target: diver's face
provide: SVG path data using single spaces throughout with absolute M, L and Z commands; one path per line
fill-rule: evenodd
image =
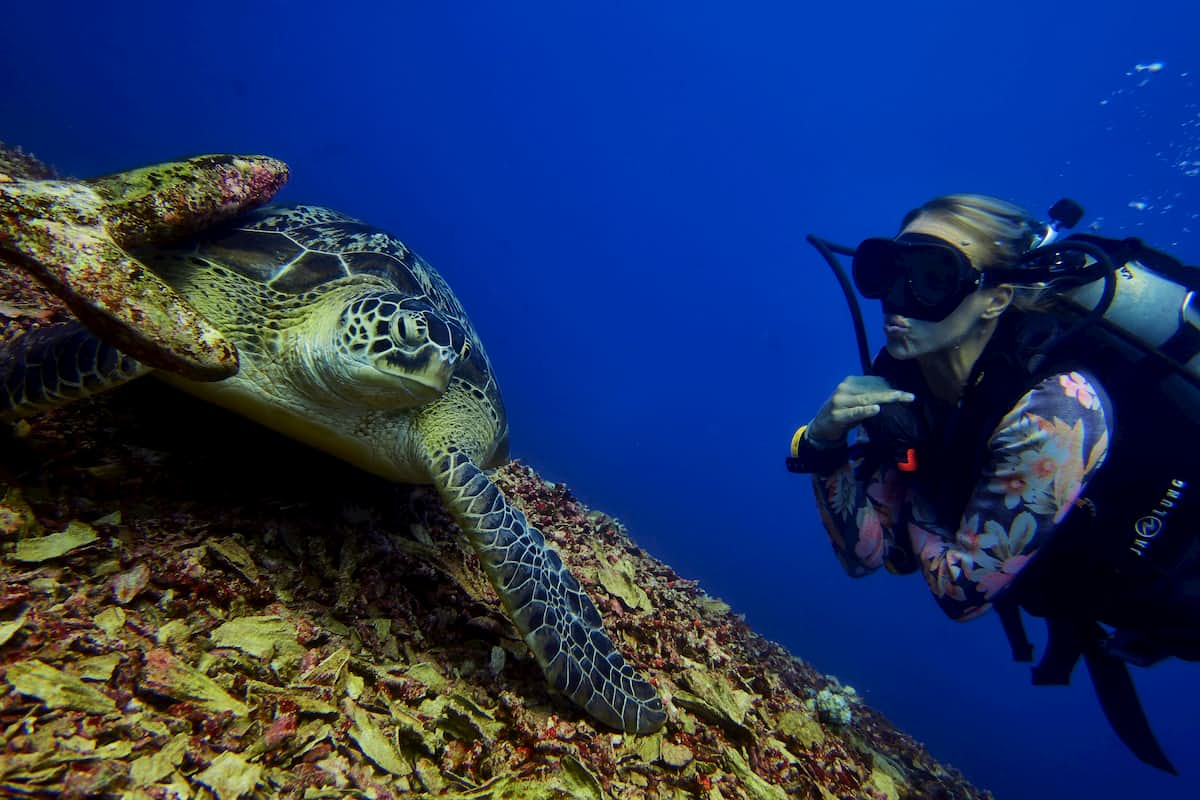
M 895 358 L 905 360 L 951 350 L 959 345 L 977 329 L 987 309 L 989 300 L 986 290 L 977 290 L 966 296 L 952 312 L 940 321 L 927 321 L 903 316 L 885 309 L 886 350 Z M 982 246 L 968 232 L 941 218 L 922 215 L 906 226 L 902 233 L 918 233 L 936 237 L 956 246 L 972 260 L 972 265 L 978 268 L 978 258 L 983 251 Z
M 976 331 L 988 304 L 981 292 L 976 291 L 963 300 L 956 309 L 941 321 L 933 322 L 909 318 L 896 314 L 886 314 L 884 319 L 887 352 L 899 360 L 911 359 L 954 349 Z

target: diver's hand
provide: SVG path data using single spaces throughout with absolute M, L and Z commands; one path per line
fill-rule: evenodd
M 849 431 L 864 420 L 879 414 L 881 405 L 889 403 L 910 403 L 916 398 L 913 394 L 895 389 L 883 378 L 876 376 L 848 376 L 838 386 L 831 397 L 825 402 L 809 425 L 806 434 L 809 439 L 818 444 L 835 444 L 843 441 Z

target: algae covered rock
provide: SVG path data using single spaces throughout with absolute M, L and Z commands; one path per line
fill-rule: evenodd
M 632 737 L 601 728 L 546 690 L 540 671 L 484 588 L 459 584 L 454 576 L 473 575 L 472 555 L 432 491 L 362 479 L 347 468 L 246 424 L 234 432 L 246 449 L 235 465 L 210 446 L 215 429 L 234 424 L 220 412 L 148 383 L 37 420 L 0 455 L 5 491 L 0 513 L 28 504 L 36 521 L 0 535 L 4 581 L 0 596 L 0 664 L 4 677 L 0 726 L 16 732 L 0 765 L 0 794 L 87 791 L 81 796 L 297 798 L 364 796 L 675 798 L 706 797 L 987 797 L 859 702 L 847 724 L 823 724 L 813 706 L 821 690 L 845 698 L 841 686 L 753 632 L 730 609 L 649 556 L 611 518 L 589 513 L 563 486 L 544 483 L 530 468 L 513 463 L 496 472 L 496 482 L 541 528 L 611 618 L 612 630 L 668 699 L 670 720 L 655 736 Z M 41 562 L 13 560 L 18 537 L 37 539 L 75 524 L 90 525 L 97 539 Z M 617 563 L 634 576 L 650 607 L 632 607 L 605 587 L 602 577 Z M 147 411 L 166 402 L 181 403 L 190 428 L 145 425 Z M 116 575 L 149 576 L 124 605 L 113 594 Z M 86 734 L 68 763 L 53 754 L 65 736 Z M 411 548 L 414 527 L 428 540 Z

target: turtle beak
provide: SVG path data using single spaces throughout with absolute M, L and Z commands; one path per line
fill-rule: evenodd
M 457 354 L 448 348 L 429 341 L 417 346 L 398 346 L 378 355 L 373 362 L 376 369 L 396 380 L 401 390 L 412 397 L 420 404 L 432 401 L 445 392 L 453 375 L 459 359 Z

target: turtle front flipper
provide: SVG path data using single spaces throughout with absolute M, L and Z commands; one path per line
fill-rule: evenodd
M 587 711 L 596 720 L 627 733 L 648 734 L 662 727 L 666 713 L 654 687 L 627 664 L 604 629 L 601 617 L 587 594 L 553 549 L 548 547 L 542 534 L 528 523 L 523 513 L 509 504 L 500 489 L 462 452 L 452 447 L 431 457 L 431 473 L 439 492 L 479 556 L 506 609 L 544 671 L 550 685 Z
M 236 348 L 185 299 L 126 251 L 130 247 L 188 235 L 269 200 L 287 179 L 286 164 L 266 157 L 202 156 L 196 158 L 152 166 L 84 182 L 0 178 L 0 253 L 25 269 L 64 300 L 70 309 L 101 338 L 141 361 L 193 380 L 220 380 L 237 372 Z
M 148 368 L 99 339 L 79 322 L 71 321 L 33 329 L 16 337 L 0 346 L 0 420 L 9 421 L 32 415 L 117 386 L 149 372 Z

